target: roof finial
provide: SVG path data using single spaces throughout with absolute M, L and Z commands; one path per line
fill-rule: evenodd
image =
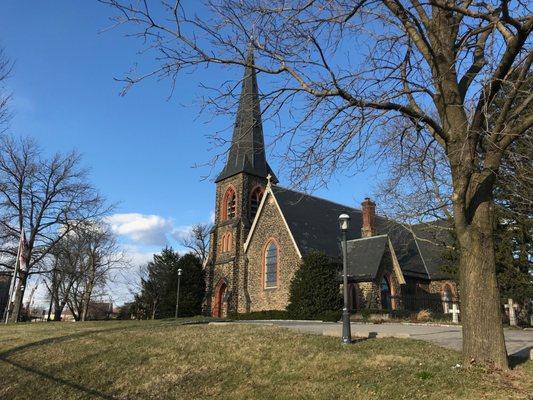
M 267 177 L 267 187 L 270 187 L 271 186 L 271 182 L 272 176 L 270 173 L 268 173 L 266 179 Z

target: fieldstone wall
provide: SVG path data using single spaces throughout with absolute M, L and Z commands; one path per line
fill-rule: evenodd
M 387 251 L 384 256 L 379 267 L 376 279 L 373 281 L 355 283 L 356 288 L 358 311 L 362 309 L 381 309 L 381 289 L 380 285 L 383 277 L 385 274 L 390 284 L 391 293 L 393 296 L 401 294 L 401 286 L 394 270 L 390 253 Z M 391 302 L 392 309 L 396 309 L 400 307 L 393 298 Z
M 212 308 L 215 302 L 215 287 L 224 279 L 227 283 L 227 301 L 224 305 L 225 314 L 236 312 L 245 308 L 246 296 L 246 277 L 244 253 L 243 248 L 252 223 L 250 212 L 250 196 L 253 190 L 259 186 L 263 188 L 266 186 L 266 180 L 261 178 L 241 173 L 217 183 L 215 206 L 215 221 L 213 230 L 211 234 L 209 256 L 206 266 L 206 297 L 204 301 L 204 313 L 209 315 L 213 313 Z M 221 219 L 222 203 L 225 193 L 231 187 L 235 190 L 236 198 L 236 217 L 223 221 Z M 221 252 L 220 240 L 226 232 L 232 232 L 232 247 L 229 251 Z
M 427 289 L 429 293 L 438 294 L 442 295 L 447 284 L 451 288 L 452 294 L 452 301 L 459 301 L 459 295 L 458 286 L 456 282 L 452 280 L 435 280 L 428 283 Z
M 283 221 L 282 216 L 275 203 L 272 195 L 268 195 L 263 209 L 260 215 L 251 241 L 246 253 L 247 262 L 246 266 L 247 272 L 247 293 L 248 307 L 239 306 L 239 312 L 269 310 L 283 310 L 287 307 L 289 300 L 290 284 L 295 272 L 300 267 L 300 260 L 289 233 Z M 263 280 L 264 256 L 264 248 L 272 238 L 278 243 L 278 286 L 274 288 L 265 288 Z
M 381 307 L 380 298 L 380 290 L 378 285 L 374 282 L 360 282 L 356 283 L 358 299 L 358 304 L 359 308 L 357 311 L 370 308 L 372 309 L 376 309 Z

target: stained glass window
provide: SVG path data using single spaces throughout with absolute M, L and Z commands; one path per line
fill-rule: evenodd
M 278 262 L 277 257 L 278 257 L 276 244 L 274 242 L 270 242 L 266 249 L 265 260 L 265 287 L 269 288 L 270 287 L 277 287 L 277 264 Z

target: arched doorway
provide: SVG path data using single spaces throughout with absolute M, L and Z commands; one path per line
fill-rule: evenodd
M 450 311 L 452 307 L 452 299 L 453 293 L 451 288 L 450 285 L 446 284 L 443 289 L 442 294 L 442 303 L 443 311 L 445 314 L 450 313 Z
M 380 286 L 381 301 L 381 305 L 382 309 L 390 310 L 392 309 L 391 304 L 391 289 L 389 281 L 387 276 L 383 275 Z
M 220 280 L 215 289 L 214 303 L 212 309 L 212 316 L 215 317 L 219 317 L 219 318 L 223 316 L 223 308 L 224 296 L 226 292 L 227 288 L 226 280 Z
M 349 308 L 350 312 L 354 313 L 356 312 L 358 308 L 357 293 L 356 286 L 352 284 L 349 288 Z

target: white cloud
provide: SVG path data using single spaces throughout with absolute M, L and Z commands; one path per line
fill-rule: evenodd
M 148 215 L 137 213 L 125 213 L 121 214 L 115 214 L 106 218 L 106 222 L 110 224 L 112 231 L 118 235 L 125 236 L 138 243 L 148 245 L 163 246 L 167 244 L 167 235 L 173 231 L 173 224 L 172 220 L 164 218 L 158 215 Z
M 182 226 L 174 228 L 172 232 L 172 236 L 175 240 L 179 242 L 190 235 L 191 231 L 192 231 L 193 225 L 189 225 L 187 226 Z
M 147 263 L 153 260 L 153 255 L 157 252 L 151 251 L 144 251 L 135 246 L 131 245 L 123 245 L 122 247 L 126 258 L 128 262 L 134 269 Z

